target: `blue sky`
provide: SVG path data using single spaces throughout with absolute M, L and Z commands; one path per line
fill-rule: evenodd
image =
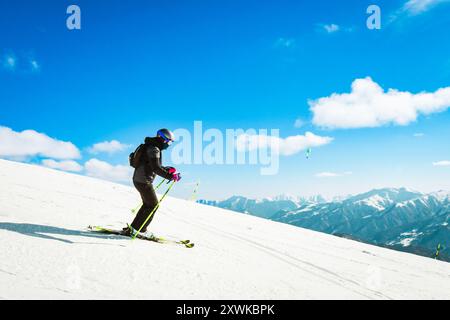
M 311 133 L 334 138 L 332 142 L 313 150 L 312 158 L 307 160 L 303 151 L 281 158 L 279 174 L 272 176 L 260 176 L 259 166 L 179 165 L 184 177 L 175 194 L 186 198 L 193 187 L 190 183 L 201 181 L 200 198 L 221 198 L 236 194 L 256 197 L 271 196 L 282 193 L 335 195 L 362 192 L 374 187 L 404 186 L 424 191 L 450 189 L 450 151 L 448 147 L 450 104 L 436 90 L 450 87 L 450 4 L 445 1 L 402 0 L 390 1 L 173 1 L 18 1 L 0 2 L 0 125 L 10 129 L 8 138 L 29 128 L 59 141 L 71 142 L 79 152 L 65 158 L 37 150 L 14 156 L 0 148 L 0 157 L 42 164 L 42 160 L 77 161 L 79 173 L 100 176 L 106 170 L 116 171 L 112 178 L 124 175 L 126 162 L 128 154 L 146 135 L 152 135 L 160 127 L 193 129 L 193 121 L 200 120 L 205 128 L 224 130 L 230 128 L 278 128 L 283 138 Z M 419 110 L 417 117 L 400 125 L 398 116 L 368 125 L 357 120 L 354 128 L 349 128 L 334 118 L 326 123 L 312 109 L 311 101 L 337 94 L 350 93 L 353 81 L 366 78 L 386 90 L 392 88 L 412 95 L 427 91 L 434 96 L 434 110 L 424 114 L 421 102 L 406 102 L 403 110 Z M 382 30 L 369 30 L 366 26 L 367 6 L 377 4 L 382 12 Z M 68 30 L 66 8 L 75 3 L 81 8 L 81 30 Z M 117 140 L 122 147 L 106 152 L 92 150 L 94 144 Z M 334 108 L 337 102 L 331 99 L 323 108 Z M 93 158 L 101 162 L 91 163 L 92 172 L 84 165 Z M 300 128 L 294 125 L 298 118 L 304 123 Z M 383 107 L 375 102 L 370 107 Z

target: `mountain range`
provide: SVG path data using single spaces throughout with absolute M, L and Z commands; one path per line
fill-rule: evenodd
M 385 188 L 370 191 L 362 194 L 333 199 L 328 201 L 319 196 L 308 198 L 285 196 L 256 200 L 238 196 L 234 196 L 224 201 L 212 202 L 202 200 L 198 202 L 265 218 L 309 229 L 381 246 L 431 257 L 435 256 L 439 243 L 441 247 L 439 258 L 450 262 L 450 193 L 446 191 L 440 191 L 427 194 L 405 188 Z

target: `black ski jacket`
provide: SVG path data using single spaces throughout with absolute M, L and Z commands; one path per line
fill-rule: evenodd
M 152 184 L 156 176 L 156 175 L 160 176 L 165 179 L 171 180 L 172 176 L 162 165 L 162 152 L 165 148 L 164 143 L 160 139 L 156 138 L 151 138 L 147 137 L 145 140 L 145 148 L 141 163 L 134 171 L 133 180 L 135 182 L 147 184 Z

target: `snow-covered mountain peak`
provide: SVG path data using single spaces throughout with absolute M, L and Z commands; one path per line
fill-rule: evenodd
M 431 194 L 429 195 L 434 197 L 440 201 L 450 201 L 450 191 L 440 190 L 435 192 L 429 193 Z
M 419 197 L 423 195 L 422 193 L 405 188 L 385 188 L 381 189 L 375 189 L 368 192 L 351 197 L 347 200 L 356 202 L 358 201 L 365 200 L 379 204 L 382 203 L 387 204 L 391 204 L 404 201 L 410 200 Z
M 376 194 L 364 199 L 355 201 L 354 204 L 359 205 L 363 205 L 367 206 L 372 207 L 380 211 L 384 210 L 387 206 L 392 204 L 393 202 L 389 199 L 384 198 L 378 194 Z

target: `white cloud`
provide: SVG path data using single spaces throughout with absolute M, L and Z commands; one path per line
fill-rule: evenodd
M 40 66 L 38 62 L 36 60 L 32 59 L 29 62 L 31 66 L 31 69 L 34 71 L 38 71 L 40 70 Z
M 404 3 L 405 4 L 389 16 L 388 23 L 392 23 L 398 19 L 400 19 L 417 16 L 426 12 L 441 4 L 450 2 L 450 0 L 409 0 Z
M 86 175 L 97 178 L 117 182 L 126 182 L 130 181 L 133 171 L 130 166 L 120 165 L 112 165 L 106 162 L 93 158 L 85 163 L 85 167 Z
M 316 24 L 316 31 L 320 33 L 326 33 L 331 34 L 341 32 L 350 33 L 354 31 L 355 31 L 355 27 L 347 27 L 331 23 L 332 24 Z
M 343 175 L 341 174 L 340 174 L 329 172 L 324 172 L 316 174 L 316 177 L 321 178 L 322 178 L 339 177 Z
M 450 166 L 450 161 L 439 161 L 437 162 L 433 162 L 433 166 Z
M 339 31 L 340 30 L 340 26 L 335 24 L 326 24 L 324 25 L 323 26 L 324 30 L 328 33 L 334 33 Z
M 308 148 L 323 146 L 332 142 L 334 138 L 328 137 L 324 137 L 316 135 L 307 131 L 305 135 L 291 136 L 285 139 L 273 136 L 261 135 L 255 135 L 243 134 L 237 137 L 236 142 L 236 147 L 238 151 L 250 151 L 261 148 L 271 148 L 273 152 L 279 153 L 286 156 L 292 155 Z
M 296 41 L 294 40 L 296 39 L 288 38 L 278 38 L 275 43 L 275 46 L 278 47 L 290 48 L 294 46 Z
M 291 48 L 295 47 L 296 43 L 296 40 L 292 38 L 278 38 L 275 43 L 275 47 L 286 48 Z
M 0 126 L 0 157 L 13 158 L 21 158 L 23 159 L 29 157 L 40 156 L 58 159 L 75 159 L 80 157 L 80 151 L 75 145 L 70 142 L 61 141 L 50 137 L 42 133 L 37 132 L 33 130 L 27 130 L 20 132 L 16 132 L 9 128 Z
M 423 137 L 426 135 L 423 133 L 416 133 L 412 136 L 419 138 Z
M 122 151 L 128 148 L 130 146 L 128 145 L 123 144 L 116 140 L 111 140 L 113 141 L 107 141 L 95 144 L 90 148 L 89 147 L 89 152 L 94 154 L 103 153 L 108 153 L 110 154 Z
M 417 120 L 420 114 L 426 115 L 446 111 L 450 106 L 450 87 L 443 88 L 431 93 L 423 92 L 415 94 L 408 92 L 404 92 L 394 89 L 390 89 L 386 92 L 376 83 L 369 77 L 362 79 L 356 79 L 352 84 L 352 89 L 351 93 L 345 93 L 341 94 L 335 93 L 328 97 L 323 97 L 316 100 L 308 101 L 314 115 L 313 122 L 316 125 L 327 128 L 353 128 L 376 127 L 388 124 L 405 125 Z
M 299 118 L 295 120 L 294 127 L 296 128 L 300 128 L 304 126 L 305 124 L 305 122 L 301 119 Z
M 41 161 L 43 166 L 55 169 L 66 171 L 77 172 L 81 172 L 83 169 L 83 167 L 75 161 L 70 160 L 62 161 L 57 161 L 50 159 L 45 159 Z
M 19 59 L 13 52 L 7 52 L 0 57 L 0 65 L 5 69 L 12 71 L 17 71 L 21 74 L 27 73 L 31 71 L 36 72 L 40 71 L 41 67 L 40 63 L 30 54 L 24 54 L 20 55 L 20 64 Z
M 442 3 L 449 2 L 449 0 L 408 0 L 404 5 L 401 10 L 401 11 L 406 12 L 412 15 L 417 15 L 425 12 L 429 10 L 435 6 Z
M 3 67 L 10 70 L 14 70 L 16 66 L 17 62 L 17 60 L 15 56 L 11 54 L 8 54 L 4 56 L 3 61 Z
M 315 175 L 317 176 L 315 177 L 320 178 L 331 178 L 340 177 L 348 175 L 352 175 L 352 172 L 337 173 L 331 172 L 322 172 Z

